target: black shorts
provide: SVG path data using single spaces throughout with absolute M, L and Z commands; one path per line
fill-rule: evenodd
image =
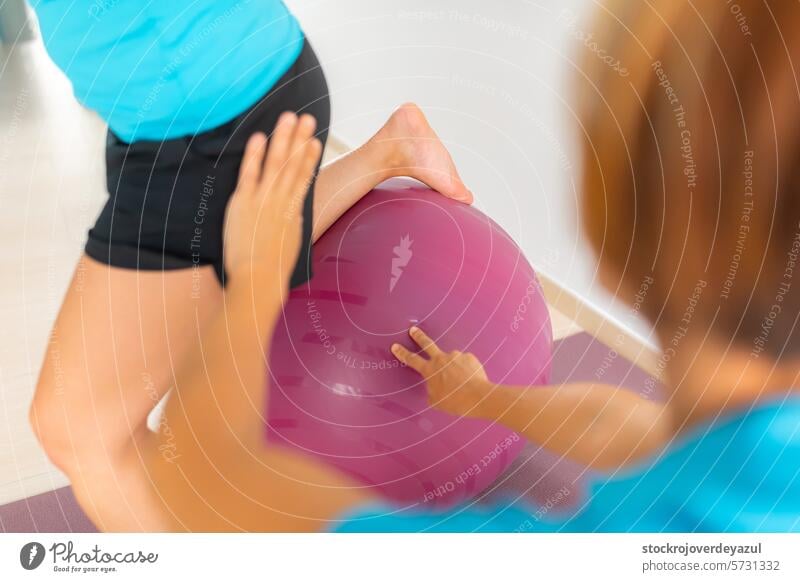
M 330 105 L 327 85 L 321 66 L 307 40 L 298 59 L 265 96 L 254 106 L 226 124 L 196 135 L 161 141 L 137 141 L 126 144 L 109 130 L 106 149 L 108 199 L 88 237 L 85 252 L 95 260 L 116 267 L 147 270 L 172 270 L 212 264 L 220 281 L 224 285 L 223 250 L 223 229 L 225 208 L 234 190 L 245 145 L 249 137 L 258 130 L 270 136 L 281 113 L 287 110 L 314 115 L 318 125 L 317 135 L 324 146 L 330 122 Z M 303 229 L 300 253 L 291 281 L 293 287 L 311 278 L 311 243 L 314 182 L 312 182 L 303 207 Z

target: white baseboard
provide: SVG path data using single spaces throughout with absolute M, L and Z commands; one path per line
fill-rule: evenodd
M 661 372 L 659 365 L 660 351 L 626 327 L 585 301 L 578 295 L 542 272 L 537 273 L 542 286 L 547 302 L 566 316 L 570 318 L 580 327 L 599 341 L 615 351 L 655 378 L 659 378 Z

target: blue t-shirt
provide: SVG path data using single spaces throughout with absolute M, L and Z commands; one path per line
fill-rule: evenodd
M 293 64 L 302 49 L 304 37 L 297 21 L 280 0 L 31 0 L 38 15 L 43 41 L 50 56 L 71 81 L 76 98 L 85 106 L 97 112 L 123 141 L 168 139 L 206 131 L 233 119 L 257 102 Z
M 487 508 L 464 507 L 442 514 L 400 512 L 388 506 L 365 507 L 347 516 L 334 530 L 345 532 L 800 532 L 800 397 L 793 396 L 759 405 L 747 411 L 724 417 L 688 433 L 653 461 L 620 474 L 596 480 L 591 485 L 587 499 L 577 511 L 568 515 L 555 516 L 552 511 L 546 515 L 547 521 L 534 519 L 531 509 L 508 504 Z

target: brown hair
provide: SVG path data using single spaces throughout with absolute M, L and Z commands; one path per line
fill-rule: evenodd
M 748 0 L 716 1 L 666 0 L 662 2 L 608 1 L 598 13 L 591 42 L 585 42 L 576 77 L 583 152 L 583 225 L 602 265 L 617 275 L 626 292 L 635 291 L 646 281 L 653 279 L 639 308 L 657 327 L 700 324 L 724 340 L 732 339 L 755 354 L 766 352 L 774 356 L 800 352 L 796 327 L 800 313 L 800 130 L 800 86 L 794 62 L 800 63 L 800 3 Z M 609 55 L 620 61 L 609 67 Z

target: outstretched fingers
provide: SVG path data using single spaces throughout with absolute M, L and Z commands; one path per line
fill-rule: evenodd
M 261 191 L 265 192 L 275 187 L 280 176 L 286 165 L 298 120 L 295 113 L 287 111 L 280 116 L 270 139 L 270 146 L 267 152 L 261 182 Z
M 247 193 L 252 193 L 256 191 L 260 180 L 265 155 L 267 147 L 267 137 L 262 133 L 259 132 L 252 135 L 247 142 L 240 167 L 238 180 L 237 191 Z
M 319 139 L 315 138 L 311 138 L 306 144 L 300 159 L 300 164 L 291 190 L 299 195 L 303 195 L 307 191 L 321 156 L 322 152 L 322 145 Z
M 427 359 L 418 354 L 412 352 L 400 344 L 393 344 L 391 348 L 392 352 L 398 360 L 425 376 L 430 369 L 433 360 L 445 354 L 426 333 L 417 327 L 412 327 L 409 331 L 410 336 L 431 359 Z
M 294 194 L 294 188 L 299 179 L 307 181 L 303 173 L 306 166 L 306 159 L 309 154 L 309 147 L 314 139 L 314 133 L 316 129 L 316 120 L 312 115 L 304 114 L 298 119 L 287 150 L 287 159 L 278 179 L 278 188 L 283 191 L 290 191 Z
M 431 358 L 439 356 L 443 354 L 443 352 L 427 334 L 417 327 L 410 327 L 409 334 L 411 337 Z
M 391 350 L 395 357 L 402 363 L 410 367 L 424 376 L 429 362 L 430 361 L 417 354 L 412 352 L 400 344 L 393 344 Z

